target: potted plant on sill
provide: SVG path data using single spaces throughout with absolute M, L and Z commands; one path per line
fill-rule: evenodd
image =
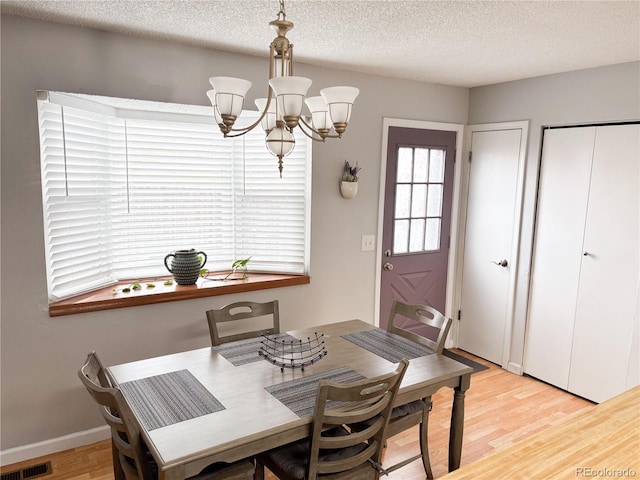
M 347 160 L 345 160 L 341 182 L 340 187 L 341 195 L 346 199 L 351 199 L 355 197 L 357 193 L 358 189 L 358 174 L 361 169 L 356 161 L 355 166 L 351 166 Z

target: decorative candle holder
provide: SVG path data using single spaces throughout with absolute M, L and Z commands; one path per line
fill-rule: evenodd
M 324 334 L 319 335 L 316 331 L 315 338 L 308 337 L 307 341 L 299 340 L 286 340 L 264 335 L 258 353 L 262 358 L 276 366 L 279 366 L 282 372 L 286 368 L 300 368 L 303 372 L 305 367 L 319 361 L 327 355 L 327 351 L 325 347 Z

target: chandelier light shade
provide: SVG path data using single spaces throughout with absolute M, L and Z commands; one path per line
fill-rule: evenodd
M 286 76 L 288 77 L 277 77 L 269 80 L 269 84 L 276 98 L 276 110 L 284 120 L 288 128 L 291 130 L 297 126 L 304 104 L 304 99 L 308 89 L 311 85 L 312 81 L 304 77 Z
M 315 129 L 317 129 L 320 135 L 327 136 L 332 128 L 332 124 L 327 104 L 322 96 L 313 96 L 305 99 L 305 102 L 312 116 L 312 123 Z
M 214 117 L 216 122 L 220 127 L 220 125 L 224 125 L 222 117 L 221 117 L 217 107 L 215 94 L 215 90 L 212 89 L 207 91 L 207 96 L 208 96 L 213 107 Z
M 241 112 L 243 107 L 244 98 L 253 83 L 246 80 L 237 78 L 220 76 L 210 78 L 210 82 L 215 92 L 215 107 L 223 121 L 224 125 L 230 129 Z
M 312 83 L 311 79 L 293 75 L 293 46 L 286 37 L 287 32 L 293 28 L 293 22 L 286 20 L 284 0 L 280 0 L 280 10 L 276 19 L 270 22 L 270 26 L 276 31 L 277 36 L 270 45 L 269 86 L 268 97 L 256 99 L 255 103 L 261 113 L 257 121 L 249 126 L 241 128 L 234 128 L 235 123 L 242 110 L 247 93 L 252 84 L 247 80 L 223 76 L 216 76 L 209 79 L 213 89 L 207 92 L 214 111 L 215 120 L 224 136 L 231 137 L 243 135 L 260 125 L 266 133 L 266 146 L 270 153 L 277 157 L 280 176 L 282 176 L 283 160 L 295 147 L 294 129 L 298 126 L 305 135 L 313 140 L 324 142 L 328 138 L 341 138 L 345 131 L 351 115 L 353 104 L 360 91 L 356 88 L 348 86 L 339 86 L 320 89 L 320 96 L 305 98 Z M 302 115 L 305 103 L 312 116 L 309 124 Z
M 320 92 L 327 105 L 334 128 L 340 137 L 344 133 L 351 115 L 352 106 L 359 92 L 358 88 L 345 86 L 339 86 L 322 89 Z
M 265 132 L 271 131 L 276 125 L 276 110 L 275 103 L 271 103 L 267 109 L 268 98 L 260 98 L 255 100 L 255 104 L 260 112 L 267 112 L 264 116 L 261 121 L 261 126 Z

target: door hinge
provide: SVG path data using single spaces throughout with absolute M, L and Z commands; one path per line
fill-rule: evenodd
M 469 151 L 468 156 L 468 161 L 471 162 L 472 160 L 472 151 Z
M 461 310 L 458 310 L 457 316 L 457 320 L 461 320 Z

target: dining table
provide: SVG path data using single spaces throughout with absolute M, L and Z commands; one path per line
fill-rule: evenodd
M 410 361 L 396 398 L 395 406 L 431 396 L 440 389 L 447 387 L 453 389 L 449 450 L 449 472 L 460 466 L 464 418 L 464 400 L 473 368 L 360 320 L 349 320 L 290 331 L 268 340 L 286 344 L 300 342 L 321 344 L 324 353 L 302 367 L 286 368 L 258 354 L 266 343 L 264 338 L 251 339 L 130 362 L 109 367 L 108 372 L 122 393 L 140 425 L 141 434 L 158 466 L 159 480 L 183 480 L 196 474 L 213 462 L 233 462 L 309 436 L 318 383 L 322 378 L 345 383 L 390 372 L 403 357 Z

